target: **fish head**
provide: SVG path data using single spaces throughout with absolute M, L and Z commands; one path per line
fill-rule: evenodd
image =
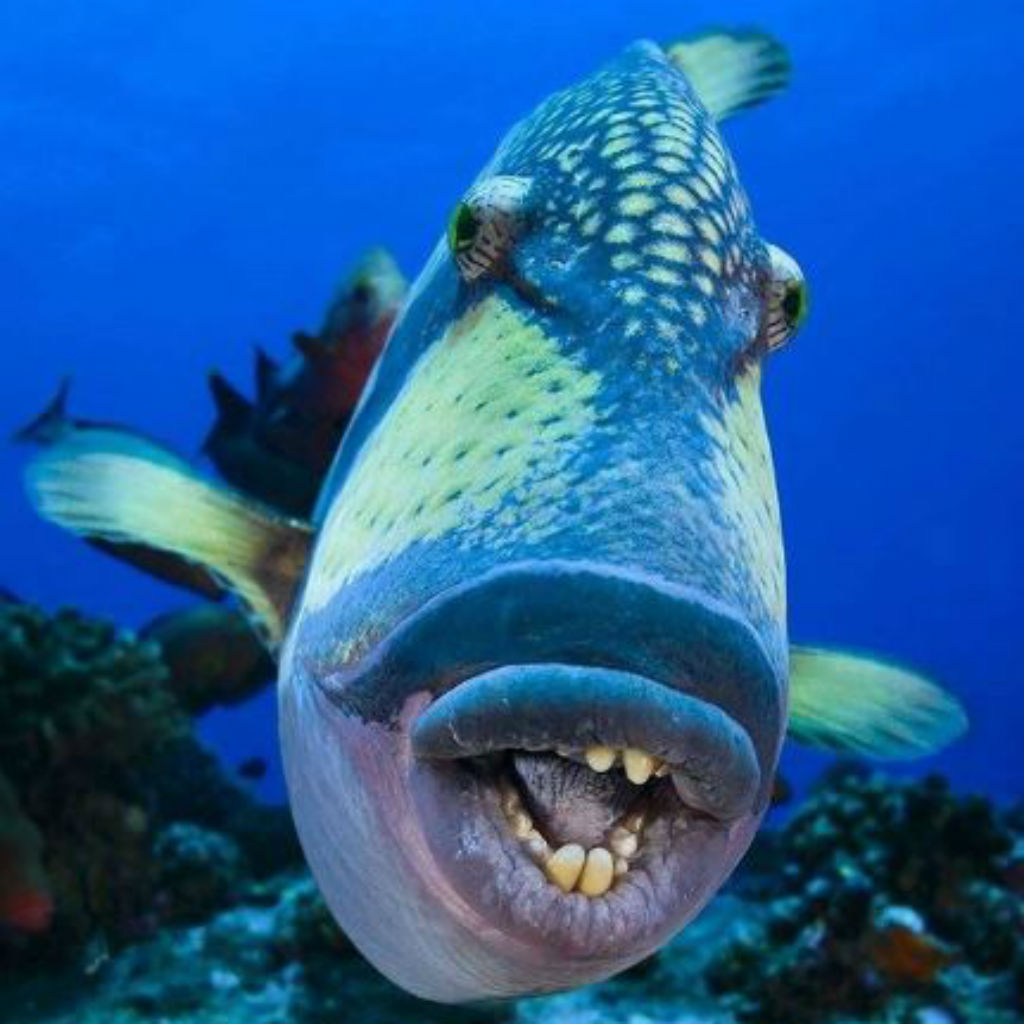
M 761 359 L 788 336 L 803 310 L 796 264 L 760 239 L 720 132 L 688 81 L 655 45 L 640 42 L 592 77 L 551 98 L 513 129 L 462 201 L 403 309 L 324 489 L 315 551 L 282 658 L 282 739 L 292 804 L 307 858 L 335 915 L 357 945 L 388 977 L 421 996 L 451 1002 L 558 990 L 606 977 L 649 955 L 697 913 L 736 866 L 768 805 L 786 716 L 787 654 L 783 552 L 773 470 L 760 399 Z

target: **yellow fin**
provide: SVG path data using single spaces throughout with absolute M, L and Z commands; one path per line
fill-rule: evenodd
M 80 431 L 42 451 L 26 468 L 26 484 L 29 497 L 40 515 L 80 535 L 117 544 L 137 544 L 174 555 L 208 568 L 249 606 L 272 646 L 282 640 L 287 617 L 307 560 L 311 533 L 307 524 L 283 517 L 238 493 L 202 478 L 185 462 L 162 447 L 124 430 Z
M 765 33 L 755 30 L 713 30 L 669 44 L 665 50 L 670 61 L 683 72 L 710 114 L 719 122 L 741 110 L 758 105 L 782 91 L 788 83 L 791 69 L 788 53 L 778 41 Z
M 959 737 L 967 729 L 967 716 L 955 697 L 915 672 L 868 657 L 839 651 L 795 646 L 790 648 L 790 736 L 799 743 L 881 759 L 910 759 L 933 753 Z

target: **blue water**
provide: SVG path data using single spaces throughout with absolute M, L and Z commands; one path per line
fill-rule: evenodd
M 337 277 L 365 246 L 384 242 L 412 276 L 432 246 L 453 203 L 512 122 L 548 93 L 587 73 L 634 37 L 665 39 L 710 23 L 756 23 L 775 31 L 792 49 L 797 74 L 789 95 L 728 125 L 726 130 L 763 233 L 797 256 L 812 286 L 814 310 L 804 334 L 770 366 L 766 395 L 786 521 L 793 637 L 881 651 L 929 669 L 963 697 L 974 721 L 970 736 L 925 766 L 948 772 L 958 784 L 1008 798 L 1022 791 L 1024 601 L 1022 353 L 1024 140 L 1019 58 L 1024 6 L 1011 0 L 804 2 L 443 2 L 208 0 L 4 0 L 0 22 L 0 431 L 12 430 L 40 409 L 64 373 L 74 374 L 73 411 L 132 424 L 194 453 L 211 419 L 204 374 L 214 365 L 247 385 L 254 341 L 282 354 L 291 330 L 315 327 Z M 46 607 L 68 602 L 132 626 L 188 600 L 36 520 L 20 493 L 21 451 L 0 445 L 0 584 Z M 214 716 L 203 730 L 233 760 L 274 751 L 273 703 L 270 693 L 247 708 Z M 806 777 L 823 759 L 790 755 L 790 771 Z M 263 792 L 280 797 L 280 777 L 272 771 Z

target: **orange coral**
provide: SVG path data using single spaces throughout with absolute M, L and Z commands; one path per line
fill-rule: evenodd
M 924 930 L 904 923 L 893 923 L 872 934 L 868 941 L 868 950 L 872 963 L 887 980 L 896 985 L 925 985 L 934 981 L 939 971 L 951 963 L 952 957 L 944 945 Z

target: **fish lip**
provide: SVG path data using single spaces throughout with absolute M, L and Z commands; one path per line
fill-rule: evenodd
M 756 803 L 766 805 L 784 725 L 786 664 L 784 652 L 774 652 L 744 616 L 700 590 L 627 568 L 576 560 L 523 560 L 498 568 L 439 593 L 403 619 L 361 659 L 314 674 L 326 697 L 347 715 L 387 724 L 415 693 L 430 693 L 435 701 L 470 680 L 508 665 L 555 664 L 629 673 L 719 709 L 749 734 L 762 776 Z
M 718 707 L 644 677 L 614 669 L 548 663 L 504 666 L 464 681 L 428 706 L 412 725 L 411 746 L 415 758 L 438 761 L 472 758 L 507 750 L 558 751 L 567 755 L 581 755 L 588 747 L 641 748 L 669 766 L 676 791 L 686 807 L 727 822 L 751 812 L 760 787 L 761 773 L 749 733 Z

